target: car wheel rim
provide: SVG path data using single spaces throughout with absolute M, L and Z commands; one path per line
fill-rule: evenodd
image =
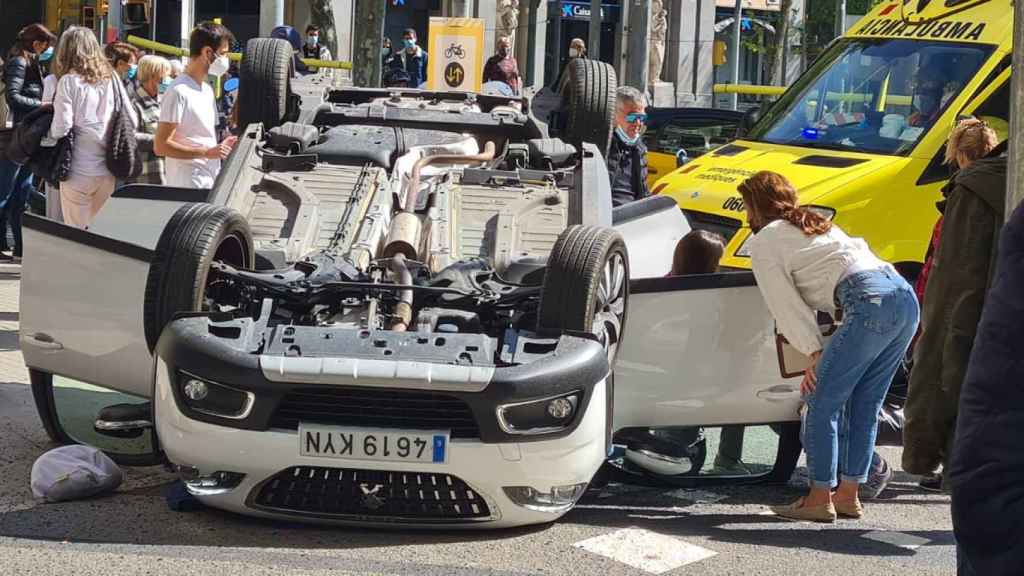
M 613 364 L 620 343 L 624 321 L 626 298 L 626 268 L 625 259 L 621 251 L 615 251 L 605 263 L 597 292 L 593 328 L 600 341 L 605 348 L 608 358 L 609 365 Z

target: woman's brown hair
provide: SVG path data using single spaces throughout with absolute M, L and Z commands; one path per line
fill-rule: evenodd
M 696 230 L 688 233 L 678 242 L 674 252 L 672 269 L 671 274 L 674 276 L 696 274 L 709 274 L 717 272 L 719 267 L 719 262 L 724 252 L 725 239 L 719 234 L 704 230 Z
M 790 182 L 782 175 L 769 171 L 761 171 L 741 183 L 738 188 L 746 207 L 752 229 L 756 232 L 771 222 L 777 220 L 786 220 L 798 228 L 807 236 L 812 236 L 827 233 L 832 227 L 831 221 L 799 205 L 797 192 Z
M 33 52 L 33 44 L 36 42 L 43 42 L 53 45 L 57 38 L 47 27 L 39 23 L 35 23 L 24 27 L 18 33 L 16 37 L 16 41 L 9 53 L 9 57 L 23 57 L 28 58 Z

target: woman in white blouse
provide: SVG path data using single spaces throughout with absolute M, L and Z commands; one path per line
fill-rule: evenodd
M 61 209 L 65 223 L 81 228 L 87 228 L 97 213 L 116 188 L 116 180 L 105 164 L 108 130 L 115 108 L 115 98 L 121 98 L 120 107 L 128 111 L 129 117 L 135 122 L 132 105 L 122 85 L 104 55 L 92 31 L 88 28 L 73 26 L 62 34 L 57 48 L 53 70 L 57 83 L 54 99 L 54 117 L 49 136 L 56 140 L 75 130 L 75 138 L 70 175 L 60 186 Z
M 796 348 L 813 359 L 801 385 L 808 411 L 803 436 L 811 482 L 810 493 L 793 504 L 772 508 L 778 515 L 794 519 L 833 522 L 837 515 L 859 519 L 864 511 L 858 497 L 858 486 L 867 480 L 877 429 L 878 413 L 896 369 L 918 327 L 919 307 L 911 287 L 891 266 L 874 255 L 862 239 L 850 237 L 825 218 L 798 205 L 796 190 L 782 175 L 761 171 L 738 186 L 754 236 L 750 241 L 752 268 L 762 293 L 782 335 Z M 842 310 L 842 323 L 826 344 L 817 323 L 817 311 L 832 312 Z M 837 492 L 831 493 L 840 473 Z

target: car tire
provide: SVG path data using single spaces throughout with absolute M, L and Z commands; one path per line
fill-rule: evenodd
M 564 83 L 561 87 L 562 103 L 565 121 L 564 132 L 570 142 L 588 142 L 594 144 L 603 155 L 607 155 L 611 140 L 615 119 L 617 79 L 614 68 L 608 64 L 597 60 L 578 58 L 571 60 L 567 66 Z
M 591 333 L 597 335 L 608 351 L 610 367 L 614 365 L 615 354 L 621 341 L 625 326 L 629 288 L 629 266 L 628 255 L 624 241 L 619 233 L 613 229 L 594 226 L 575 225 L 568 228 L 559 235 L 547 262 L 538 314 L 538 325 L 541 332 L 555 332 L 566 331 Z
M 213 261 L 222 261 L 237 267 L 251 268 L 255 258 L 251 231 L 245 218 L 236 210 L 204 203 L 191 203 L 184 205 L 173 215 L 160 236 L 148 277 L 144 303 L 144 323 L 147 342 L 151 350 L 155 347 L 163 328 L 177 313 L 198 311 L 202 309 L 209 269 Z
M 285 120 L 289 109 L 290 85 L 293 63 L 293 52 L 290 44 L 286 40 L 266 38 L 255 38 L 248 41 L 239 67 L 238 110 L 239 127 L 243 129 L 250 124 L 262 123 L 265 130 L 278 126 Z

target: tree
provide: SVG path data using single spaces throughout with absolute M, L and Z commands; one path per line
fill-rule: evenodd
M 331 52 L 336 59 L 339 53 L 338 48 L 334 14 L 331 0 L 309 0 L 311 11 L 312 23 L 320 28 L 320 36 L 321 40 Z
M 785 72 L 787 65 L 785 61 L 786 47 L 790 42 L 793 14 L 792 0 L 781 0 L 780 15 L 776 30 L 775 39 L 769 58 L 771 65 L 770 84 L 784 86 L 786 83 Z

